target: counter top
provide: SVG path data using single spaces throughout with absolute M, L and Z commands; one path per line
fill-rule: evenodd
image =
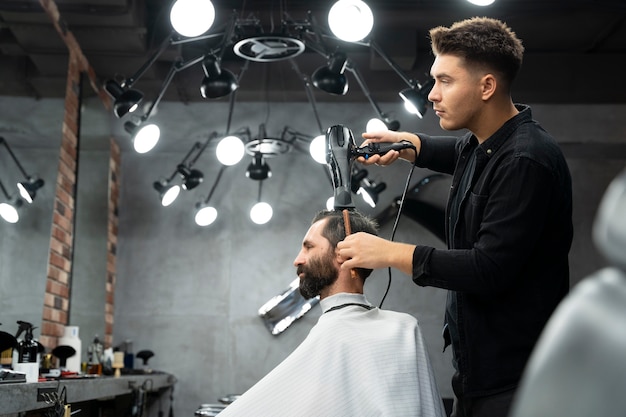
M 0 384 L 0 415 L 29 411 L 50 407 L 46 402 L 49 395 L 60 394 L 65 386 L 68 404 L 99 399 L 103 399 L 131 393 L 134 387 L 140 387 L 148 391 L 157 391 L 161 389 L 170 387 L 176 383 L 176 378 L 170 374 L 157 372 L 142 374 L 129 374 L 118 377 L 108 376 L 63 379 L 52 381 L 29 383 L 8 383 Z

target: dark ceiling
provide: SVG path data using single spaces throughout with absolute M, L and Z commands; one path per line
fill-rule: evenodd
M 373 39 L 411 80 L 422 81 L 426 78 L 432 59 L 427 38 L 428 29 L 438 25 L 448 25 L 457 20 L 478 15 L 495 17 L 506 21 L 523 40 L 526 50 L 525 62 L 515 89 L 515 100 L 533 103 L 626 103 L 626 82 L 623 73 L 626 62 L 626 0 L 497 0 L 492 6 L 479 7 L 468 4 L 465 0 L 367 0 L 375 15 Z M 72 32 L 101 82 L 112 77 L 120 81 L 135 74 L 170 33 L 169 16 L 170 0 L 56 0 L 64 25 Z M 64 97 L 68 51 L 39 2 L 32 0 L 0 1 L 0 95 L 46 98 Z M 224 24 L 235 14 L 241 18 L 257 17 L 266 34 L 277 33 L 285 15 L 296 21 L 306 20 L 308 10 L 320 26 L 326 27 L 327 12 L 334 1 L 236 1 L 214 0 L 217 15 L 214 29 Z M 238 100 L 258 101 L 263 100 L 307 101 L 302 79 L 293 68 L 290 59 L 271 62 L 251 62 L 241 79 Z M 407 86 L 381 57 L 366 45 L 347 46 L 349 56 L 360 72 L 372 97 L 379 101 L 397 100 L 397 92 Z M 148 97 L 156 97 L 167 73 L 176 59 L 186 62 L 216 45 L 215 38 L 203 41 L 169 46 L 133 85 Z M 163 100 L 182 102 L 202 101 L 199 90 L 203 68 L 198 64 L 177 72 L 164 94 Z M 308 76 L 326 60 L 318 53 L 308 49 L 293 60 L 299 69 Z M 224 53 L 223 66 L 238 74 L 246 60 L 238 57 L 229 49 Z M 350 91 L 344 100 L 362 101 L 368 98 L 349 75 Z M 316 93 L 317 100 L 338 100 L 335 96 Z

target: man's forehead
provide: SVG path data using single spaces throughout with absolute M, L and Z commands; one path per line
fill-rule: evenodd
M 322 234 L 323 229 L 328 219 L 321 219 L 310 226 L 308 230 L 303 239 L 303 243 L 314 243 L 312 242 L 319 243 L 321 238 L 326 242 L 327 240 Z

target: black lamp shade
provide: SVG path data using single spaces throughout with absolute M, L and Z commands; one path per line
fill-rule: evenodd
M 267 163 L 263 159 L 263 155 L 259 152 L 254 154 L 254 159 L 249 165 L 246 172 L 246 176 L 251 179 L 256 180 L 264 180 L 271 176 L 271 172 L 270 168 Z
M 403 90 L 399 93 L 400 97 L 407 103 L 413 106 L 417 113 L 418 117 L 422 118 L 426 112 L 429 103 L 428 96 L 434 85 L 434 79 L 431 79 L 417 90 L 412 88 Z
M 205 75 L 202 81 L 200 89 L 203 98 L 207 98 L 212 99 L 226 96 L 234 91 L 238 88 L 237 77 L 230 71 L 225 69 L 221 69 L 216 59 L 209 57 L 203 61 L 202 66 Z
M 44 185 L 43 179 L 39 178 L 28 178 L 28 180 L 17 184 L 21 197 L 29 203 L 32 203 L 36 195 L 36 191 Z
M 196 169 L 191 169 L 181 163 L 177 168 L 178 173 L 182 176 L 182 187 L 186 190 L 190 190 L 196 187 L 203 182 L 203 173 Z
M 317 69 L 312 76 L 312 82 L 314 86 L 330 94 L 339 95 L 345 95 L 347 92 L 349 87 L 347 78 L 344 74 L 332 72 L 329 68 L 324 66 Z
M 328 66 L 324 66 L 317 69 L 312 75 L 312 82 L 314 86 L 328 93 L 336 95 L 345 95 L 347 92 L 349 87 L 347 78 L 344 74 L 347 58 L 344 53 L 339 52 L 336 53 L 329 59 Z
M 130 112 L 134 111 L 143 98 L 143 93 L 137 90 L 130 89 L 126 90 L 119 85 L 115 80 L 108 80 L 105 85 L 105 89 L 114 100 L 114 112 L 117 117 L 120 118 Z

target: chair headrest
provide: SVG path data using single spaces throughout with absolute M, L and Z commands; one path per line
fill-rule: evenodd
M 593 227 L 593 236 L 595 245 L 610 263 L 626 272 L 626 170 L 624 170 L 610 183 L 600 203 Z

